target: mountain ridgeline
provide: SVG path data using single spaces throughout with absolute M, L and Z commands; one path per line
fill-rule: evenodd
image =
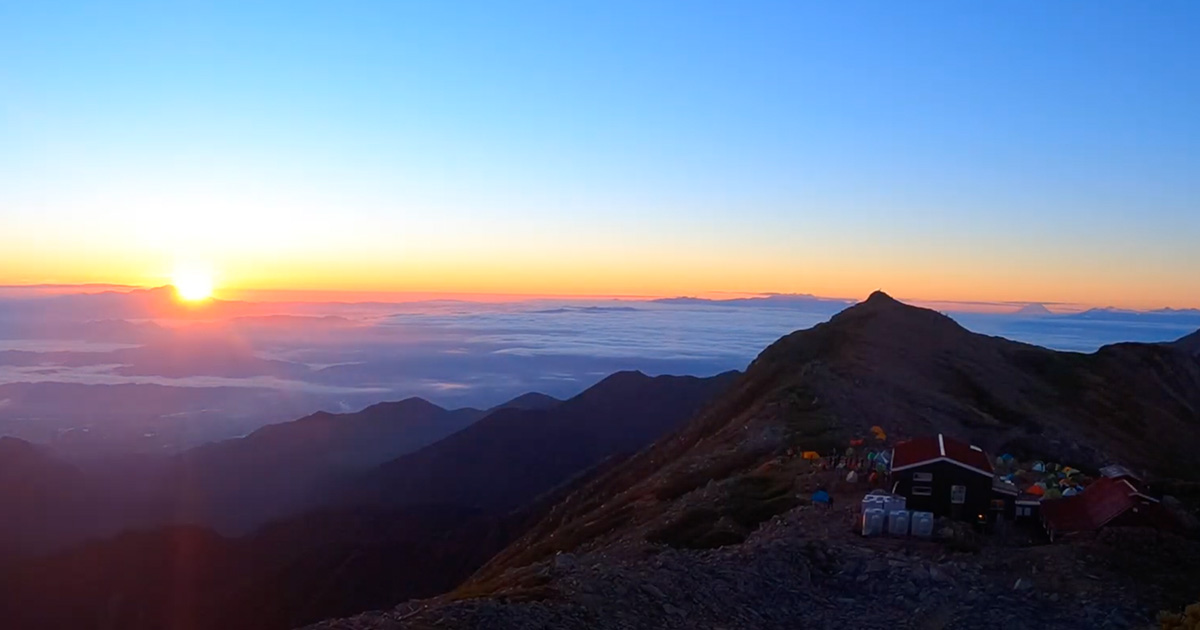
M 123 480 L 159 475 L 136 486 L 135 499 L 114 495 L 81 511 L 72 503 L 54 506 L 64 490 L 41 493 L 52 507 L 35 524 L 1 511 L 0 522 L 25 527 L 55 521 L 60 513 L 87 517 L 89 508 L 129 515 L 128 501 L 138 503 L 137 522 L 172 524 L 89 543 L 47 556 L 10 562 L 0 573 L 0 614 L 8 628 L 283 628 L 439 593 L 451 588 L 524 531 L 557 497 L 680 425 L 736 378 L 736 372 L 709 378 L 652 376 L 622 371 L 564 402 L 539 394 L 525 395 L 485 412 L 466 410 L 448 411 L 419 399 L 376 405 L 355 414 L 315 414 L 293 422 L 265 427 L 246 437 L 205 446 L 172 459 L 164 473 L 160 463 L 132 462 L 117 474 L 109 463 L 103 485 L 111 491 Z M 87 488 L 88 475 L 27 443 L 13 440 L 13 445 L 37 455 L 12 460 L 15 467 L 44 471 L 58 465 L 57 477 Z M 210 528 L 238 533 L 271 514 L 278 520 L 232 539 Z M 417 486 L 397 477 L 397 472 L 421 481 Z M 165 493 L 170 500 L 166 511 L 157 503 Z M 119 532 L 115 519 L 105 529 Z
M 71 465 L 49 449 L 11 438 L 0 438 L 0 467 L 0 497 L 0 557 L 37 554 L 98 537 L 109 536 L 131 528 L 141 529 L 165 525 L 201 525 L 228 534 L 243 534 L 270 521 L 319 507 L 326 493 L 344 479 L 439 440 L 488 415 L 489 411 L 470 409 L 447 410 L 417 398 L 378 404 L 355 413 L 335 414 L 319 412 L 291 422 L 265 426 L 244 437 L 209 444 L 172 456 L 114 455 Z M 527 395 L 496 408 L 541 408 L 559 403 L 546 395 Z
M 1175 347 L 1195 356 L 1196 355 L 1200 355 L 1200 331 L 1187 336 L 1174 343 Z
M 318 504 L 318 494 L 345 476 L 365 470 L 435 442 L 469 426 L 490 412 L 474 409 L 447 410 L 417 397 L 401 401 L 377 404 L 355 413 L 337 414 L 319 412 L 292 422 L 266 426 L 243 438 L 223 441 L 189 450 L 176 458 L 159 494 L 170 499 L 175 522 L 207 524 L 226 531 L 239 532 Z M 541 404 L 551 405 L 557 402 L 548 397 Z
M 636 451 L 679 426 L 736 379 L 737 373 L 728 373 L 709 378 L 662 376 L 652 378 L 637 372 L 623 372 L 612 375 L 576 397 L 546 409 L 504 409 L 435 444 L 385 464 L 352 482 L 344 491 L 349 501 L 393 506 L 447 503 L 504 512 L 518 507 L 574 475 L 614 455 Z

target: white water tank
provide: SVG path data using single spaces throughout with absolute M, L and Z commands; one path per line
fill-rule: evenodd
M 864 536 L 879 536 L 883 534 L 886 520 L 886 513 L 883 509 L 877 508 L 869 508 L 863 511 L 861 533 Z
M 886 512 L 905 509 L 906 505 L 906 497 L 880 492 L 874 492 L 864 496 L 860 504 L 860 511 L 864 513 L 867 509 L 876 508 L 882 509 Z
M 910 512 L 906 510 L 895 510 L 887 514 L 887 530 L 890 535 L 897 536 L 908 536 L 910 525 Z
M 917 511 L 910 512 L 910 530 L 912 535 L 918 537 L 927 538 L 932 537 L 934 526 L 934 517 L 931 512 Z

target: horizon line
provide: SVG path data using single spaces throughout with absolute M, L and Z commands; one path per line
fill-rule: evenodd
M 215 298 L 223 300 L 270 303 L 406 303 L 448 301 L 484 303 L 497 303 L 548 300 L 577 301 L 602 300 L 644 302 L 678 299 L 693 299 L 717 303 L 748 299 L 788 298 L 792 297 L 834 302 L 840 301 L 849 306 L 867 299 L 819 295 L 811 293 L 768 291 L 709 291 L 690 294 L 589 293 L 532 293 L 328 289 L 294 289 L 220 288 L 213 292 Z M 1102 309 L 1142 313 L 1164 310 L 1200 310 L 1193 307 L 1162 306 L 1144 309 L 1044 300 L 960 300 L 895 297 L 899 301 L 936 310 L 961 313 L 1017 314 L 1010 310 L 1036 305 L 1044 306 L 1054 314 L 1069 314 Z M 26 284 L 0 284 L 0 291 L 38 291 L 56 295 L 73 294 L 88 294 L 90 289 L 101 292 L 126 292 L 167 288 L 170 284 L 131 284 L 98 282 L 80 283 L 62 283 L 43 282 Z

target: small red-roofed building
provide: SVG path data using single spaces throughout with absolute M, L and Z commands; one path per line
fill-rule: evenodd
M 988 521 L 993 508 L 994 490 L 994 474 L 991 459 L 981 448 L 939 434 L 934 436 L 916 438 L 897 444 L 893 449 L 890 469 L 894 493 L 906 497 L 908 510 L 932 512 L 936 515 L 974 522 Z
M 1104 476 L 1092 483 L 1082 492 L 1074 496 L 1042 501 L 1040 507 L 1042 523 L 1052 540 L 1069 535 L 1096 531 L 1105 527 L 1149 527 L 1169 531 L 1178 531 L 1181 526 L 1177 519 L 1153 497 L 1145 493 L 1132 478 L 1124 476 L 1116 477 Z

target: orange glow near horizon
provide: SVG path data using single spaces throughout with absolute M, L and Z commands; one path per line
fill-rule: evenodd
M 108 283 L 149 287 L 173 284 L 183 297 L 283 301 L 379 301 L 427 299 L 502 301 L 532 298 L 649 298 L 689 296 L 717 299 L 777 293 L 803 293 L 832 298 L 862 299 L 878 288 L 899 299 L 925 304 L 963 302 L 1014 304 L 1040 302 L 1055 310 L 1111 306 L 1136 309 L 1200 307 L 1200 287 L 1195 276 L 1168 270 L 1156 274 L 1133 268 L 1108 268 L 1102 275 L 1081 265 L 1046 266 L 1010 261 L 1007 265 L 964 263 L 949 269 L 935 260 L 886 252 L 737 252 L 673 250 L 649 253 L 641 251 L 616 252 L 581 246 L 574 253 L 564 250 L 533 254 L 519 249 L 512 251 L 449 252 L 439 257 L 431 252 L 384 253 L 372 248 L 315 251 L 302 257 L 289 252 L 197 257 L 212 263 L 195 268 L 174 263 L 170 257 L 147 252 L 85 251 L 54 258 L 19 250 L 0 253 L 0 285 Z

